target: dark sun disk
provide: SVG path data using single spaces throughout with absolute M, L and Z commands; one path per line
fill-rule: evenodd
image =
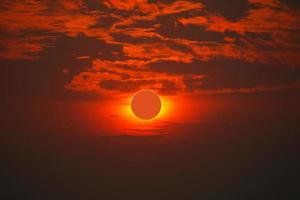
M 159 96 L 154 92 L 150 90 L 142 90 L 138 92 L 132 97 L 131 104 L 131 109 L 135 116 L 141 119 L 146 120 L 152 119 L 158 115 L 161 109 L 161 101 Z

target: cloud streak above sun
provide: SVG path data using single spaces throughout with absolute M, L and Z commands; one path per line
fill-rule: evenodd
M 74 42 L 79 38 L 96 39 L 93 45 L 102 47 L 93 51 L 94 47 L 87 48 L 85 53 L 73 51 L 66 52 L 78 60 L 87 63 L 79 69 L 69 65 L 60 71 L 70 77 L 66 78 L 64 88 L 76 92 L 94 92 L 103 94 L 114 93 L 127 93 L 146 88 L 167 94 L 175 94 L 179 92 L 194 93 L 242 93 L 281 90 L 299 88 L 300 72 L 300 6 L 291 6 L 293 1 L 265 0 L 256 0 L 240 1 L 241 9 L 235 7 L 235 3 L 225 2 L 233 5 L 225 10 L 213 4 L 222 4 L 206 0 L 200 1 L 126 0 L 106 0 L 102 1 L 82 0 L 43 1 L 33 0 L 2 0 L 0 4 L 0 60 L 38 60 L 43 58 L 45 50 L 58 47 L 59 38 L 67 37 Z

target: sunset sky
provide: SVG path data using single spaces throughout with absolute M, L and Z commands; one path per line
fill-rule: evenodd
M 27 196 L 33 199 L 177 199 L 272 199 L 281 195 L 289 200 L 296 195 L 293 176 L 299 171 L 294 163 L 297 146 L 295 137 L 299 134 L 300 104 L 300 0 L 232 0 L 228 1 L 206 0 L 0 0 L 0 87 L 1 91 L 0 108 L 0 156 L 4 158 L 0 162 L 1 186 L 10 198 L 3 199 L 19 199 Z M 133 95 L 144 88 L 158 93 L 162 102 L 161 111 L 156 118 L 148 121 L 140 120 L 131 111 L 130 102 Z

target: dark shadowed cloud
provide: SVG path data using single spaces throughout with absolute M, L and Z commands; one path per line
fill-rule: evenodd
M 119 93 L 132 91 L 142 88 L 150 88 L 163 93 L 192 92 L 248 91 L 299 88 L 300 27 L 300 10 L 297 2 L 289 0 L 254 0 L 230 1 L 225 4 L 215 1 L 200 0 L 188 1 L 183 0 L 165 1 L 136 0 L 132 1 L 108 0 L 102 1 L 76 0 L 54 2 L 47 0 L 43 1 L 31 0 L 10 1 L 5 0 L 0 3 L 0 57 L 2 61 L 14 63 L 14 60 L 29 60 L 25 62 L 53 62 L 47 54 L 50 50 L 57 53 L 58 71 L 61 71 L 63 80 L 58 83 L 66 89 L 77 92 L 89 92 L 105 94 L 109 92 Z M 49 67 L 45 71 L 52 70 L 50 64 L 40 67 Z M 80 62 L 82 67 L 76 67 Z M 28 68 L 29 72 L 35 69 Z

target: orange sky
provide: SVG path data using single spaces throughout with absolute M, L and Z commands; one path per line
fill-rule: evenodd
M 99 110 L 107 113 L 105 124 L 119 123 L 113 120 L 123 120 L 124 129 L 130 128 L 130 124 L 136 122 L 128 110 L 128 99 L 139 89 L 150 89 L 155 91 L 167 102 L 157 123 L 185 121 L 189 121 L 200 118 L 191 116 L 200 114 L 205 106 L 198 97 L 202 95 L 228 95 L 272 93 L 279 93 L 299 90 L 300 84 L 299 52 L 300 14 L 299 5 L 290 0 L 245 0 L 233 3 L 234 7 L 213 1 L 181 0 L 164 1 L 132 0 L 128 1 L 112 0 L 95 1 L 85 0 L 40 1 L 36 0 L 26 0 L 18 1 L 2 0 L 0 4 L 0 60 L 3 71 L 1 78 L 5 104 L 12 106 L 24 101 L 29 104 L 40 102 L 57 104 L 88 103 L 92 109 L 95 104 L 106 105 Z M 191 111 L 183 114 L 182 105 L 189 105 Z M 199 109 L 196 114 L 192 111 Z
M 20 199 L 45 200 L 266 200 L 290 200 L 299 199 L 299 178 L 300 88 L 300 0 L 0 0 L 0 200 Z M 141 90 L 150 90 L 159 95 L 162 102 L 161 112 L 153 119 L 141 120 L 133 114 L 130 103 L 133 96 Z M 160 103 L 156 97 L 157 109 Z

